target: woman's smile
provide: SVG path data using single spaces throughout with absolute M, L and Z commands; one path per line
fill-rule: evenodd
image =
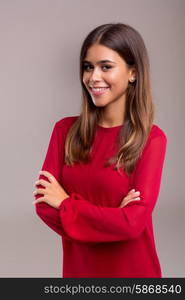
M 99 96 L 104 94 L 109 90 L 111 89 L 108 87 L 101 87 L 97 88 L 93 87 L 94 88 L 90 87 L 90 92 L 91 92 L 93 96 Z

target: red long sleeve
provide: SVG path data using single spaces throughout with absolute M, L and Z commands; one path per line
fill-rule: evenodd
M 54 127 L 51 135 L 49 144 L 44 162 L 41 169 L 50 172 L 56 179 L 60 184 L 61 182 L 61 172 L 62 164 L 60 163 L 63 153 L 63 145 L 65 133 L 61 137 L 58 127 L 58 123 L 56 123 Z M 40 202 L 35 205 L 36 207 L 36 212 L 39 217 L 53 230 L 60 235 L 62 235 L 69 239 L 66 235 L 63 231 L 61 222 L 58 209 L 54 208 L 46 203 L 44 202 Z M 47 181 L 48 181 L 47 177 L 43 176 L 45 175 L 40 175 L 38 179 L 43 179 Z M 36 196 L 35 194 L 35 199 L 39 198 L 44 195 L 37 194 Z M 39 188 L 43 188 L 42 184 L 37 186 Z
M 135 170 L 131 188 L 135 188 L 136 191 L 140 191 L 141 201 L 134 201 L 122 208 L 114 208 L 97 206 L 90 203 L 81 196 L 76 193 L 72 194 L 69 198 L 65 199 L 60 206 L 60 216 L 63 227 L 68 236 L 78 241 L 91 242 L 106 242 L 121 241 L 136 238 L 142 233 L 152 212 L 158 197 L 165 154 L 166 148 L 166 139 L 165 135 L 161 134 L 159 136 L 151 138 Z

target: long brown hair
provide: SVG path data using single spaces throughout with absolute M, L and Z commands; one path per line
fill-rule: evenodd
M 100 122 L 103 107 L 96 107 L 93 102 L 90 95 L 83 82 L 83 61 L 89 48 L 96 43 L 103 45 L 115 51 L 124 59 L 128 66 L 136 68 L 136 80 L 128 85 L 126 92 L 126 97 L 124 121 L 124 126 L 121 128 L 117 142 L 118 144 L 118 150 L 116 154 L 106 162 L 105 167 L 115 163 L 113 169 L 117 169 L 122 168 L 128 176 L 133 172 L 136 163 L 141 154 L 146 142 L 151 129 L 154 117 L 154 107 L 151 94 L 149 63 L 148 54 L 143 39 L 137 30 L 126 24 L 120 23 L 111 23 L 100 25 L 89 33 L 83 42 L 80 54 L 80 79 L 82 87 L 82 103 L 81 112 L 78 118 L 72 125 L 68 133 L 65 144 L 65 160 L 66 164 L 71 165 L 76 162 L 89 162 L 89 154 L 94 138 L 97 124 Z

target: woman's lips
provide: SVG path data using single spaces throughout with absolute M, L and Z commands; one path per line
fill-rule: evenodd
M 110 88 L 109 87 L 95 88 L 91 88 L 90 86 L 90 90 L 91 92 L 94 96 L 98 96 L 106 93 Z

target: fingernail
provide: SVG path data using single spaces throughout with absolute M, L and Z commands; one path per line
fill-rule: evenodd
M 130 190 L 133 191 L 135 191 L 135 189 Z

